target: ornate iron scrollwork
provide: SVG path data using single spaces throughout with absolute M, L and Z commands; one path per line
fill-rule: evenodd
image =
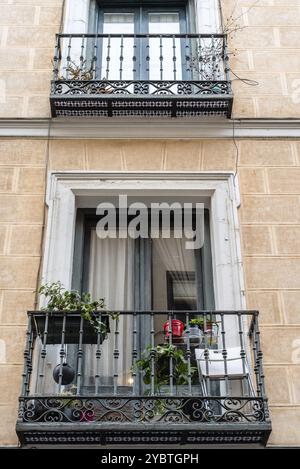
M 259 398 L 207 398 L 195 396 L 191 397 L 139 397 L 81 398 L 60 397 L 25 399 L 23 404 L 20 408 L 20 418 L 25 422 L 83 422 L 90 421 L 102 423 L 104 422 L 161 423 L 211 423 L 226 422 L 230 423 L 263 422 L 265 418 L 263 399 Z

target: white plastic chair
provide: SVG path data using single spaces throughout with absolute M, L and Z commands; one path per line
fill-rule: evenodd
M 204 396 L 208 395 L 207 384 L 206 386 L 207 379 L 212 380 L 220 380 L 225 381 L 225 361 L 221 350 L 215 349 L 211 349 L 207 350 L 208 355 L 206 359 L 205 354 L 205 349 L 195 348 L 195 353 L 201 385 Z M 248 388 L 251 395 L 255 395 L 248 362 L 247 357 L 242 360 L 240 347 L 232 347 L 227 349 L 226 366 L 227 364 L 227 374 L 228 380 L 247 380 Z

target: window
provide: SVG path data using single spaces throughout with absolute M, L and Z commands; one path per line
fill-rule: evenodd
M 68 289 L 73 288 L 90 291 L 95 296 L 105 296 L 107 308 L 115 311 L 126 310 L 156 311 L 154 325 L 149 314 L 141 315 L 135 326 L 131 314 L 128 321 L 122 317 L 119 322 L 118 349 L 122 352 L 116 360 L 106 360 L 112 353 L 113 342 L 116 338 L 115 321 L 111 321 L 109 338 L 102 343 L 100 373 L 94 369 L 100 364 L 94 345 L 87 345 L 84 354 L 82 392 L 91 393 L 95 391 L 95 376 L 100 376 L 98 389 L 110 396 L 112 392 L 112 381 L 117 392 L 132 393 L 132 361 L 133 340 L 136 336 L 136 349 L 138 354 L 145 350 L 154 336 L 156 345 L 164 342 L 165 323 L 169 315 L 160 313 L 172 306 L 178 320 L 183 319 L 183 302 L 188 305 L 187 309 L 192 318 L 194 310 L 240 310 L 242 301 L 236 278 L 240 278 L 240 259 L 232 254 L 240 252 L 236 244 L 238 234 L 233 216 L 236 209 L 234 205 L 235 194 L 231 176 L 226 175 L 204 179 L 193 174 L 185 174 L 175 180 L 173 175 L 153 175 L 149 178 L 132 179 L 132 175 L 124 173 L 109 176 L 100 174 L 96 177 L 94 173 L 82 180 L 76 175 L 64 176 L 53 174 L 53 187 L 57 188 L 55 194 L 47 199 L 58 203 L 59 210 L 51 204 L 49 212 L 49 228 L 52 234 L 48 238 L 43 276 L 45 282 L 50 283 L 59 279 Z M 145 191 L 162 200 L 183 200 L 187 198 L 205 203 L 205 242 L 203 248 L 191 254 L 174 236 L 169 239 L 99 239 L 96 234 L 96 225 L 99 218 L 95 216 L 95 209 L 83 209 L 83 207 L 95 207 L 102 201 L 116 198 L 125 191 L 135 200 L 145 200 Z M 228 348 L 239 346 L 238 325 L 234 316 L 228 315 L 225 322 Z M 49 373 L 49 383 L 53 386 L 51 371 L 58 363 L 59 347 L 53 351 L 53 358 Z M 76 368 L 77 349 L 68 348 L 69 361 Z M 144 394 L 144 389 L 140 387 L 134 392 Z M 61 228 L 76 226 L 76 231 Z M 228 211 L 228 205 L 232 204 L 232 211 Z M 113 380 L 112 372 L 118 377 Z
M 104 298 L 107 309 L 114 311 L 151 310 L 162 312 L 169 310 L 178 311 L 174 318 L 185 322 L 185 315 L 179 311 L 193 310 L 214 309 L 214 300 L 209 229 L 209 211 L 205 210 L 206 237 L 204 246 L 200 249 L 192 250 L 186 248 L 186 239 L 177 238 L 173 228 L 170 238 L 164 237 L 160 225 L 160 237 L 131 239 L 110 238 L 102 239 L 97 236 L 96 227 L 99 218 L 87 210 L 79 210 L 77 220 L 77 240 L 75 252 L 75 268 L 73 276 L 73 287 L 92 292 L 93 298 Z M 119 348 L 120 352 L 118 378 L 118 386 L 123 393 L 125 388 L 130 393 L 129 379 L 131 375 L 132 317 L 125 317 L 120 320 Z M 114 334 L 110 334 L 108 338 L 102 346 L 101 385 L 111 387 L 113 383 L 113 371 L 111 366 L 114 344 Z M 149 346 L 150 328 L 149 317 L 140 316 L 137 326 L 138 342 L 138 357 Z M 165 330 L 166 314 L 155 316 L 155 345 L 162 345 L 165 340 Z M 81 272 L 76 271 L 76 266 L 82 265 Z M 93 367 L 88 366 L 89 372 L 94 373 Z M 149 232 L 152 230 L 149 216 Z M 79 247 L 78 238 L 83 240 Z M 86 372 L 84 377 L 88 379 Z
M 100 69 L 99 74 L 102 78 L 113 80 L 119 79 L 128 80 L 136 79 L 141 80 L 170 80 L 175 78 L 180 81 L 184 75 L 183 59 L 184 49 L 182 41 L 178 38 L 160 38 L 158 34 L 183 34 L 187 32 L 187 18 L 185 6 L 173 6 L 168 4 L 164 7 L 150 6 L 134 7 L 129 2 L 128 6 L 113 7 L 100 6 L 96 13 L 96 18 L 93 22 L 97 32 L 108 36 L 99 41 L 100 59 L 98 65 Z M 138 36 L 148 34 L 158 36 L 149 38 Z

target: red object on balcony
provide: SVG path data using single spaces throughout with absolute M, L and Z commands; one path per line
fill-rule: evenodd
M 183 322 L 175 319 L 171 321 L 172 327 L 172 335 L 175 337 L 181 337 L 185 327 Z M 169 338 L 169 321 L 166 321 L 164 324 L 164 330 L 167 338 L 168 336 Z

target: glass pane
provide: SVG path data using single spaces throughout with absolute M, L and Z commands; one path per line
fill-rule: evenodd
M 152 80 L 181 80 L 182 76 L 182 69 L 181 46 L 180 39 L 166 38 L 151 38 L 149 46 L 150 66 L 149 78 Z M 161 13 L 149 13 L 148 18 L 150 34 L 180 34 L 180 18 L 179 13 L 169 12 Z
M 185 243 L 186 239 L 178 239 L 173 237 L 169 238 L 152 239 L 152 262 L 153 294 L 153 309 L 164 311 L 169 310 L 178 311 L 175 317 L 185 323 L 185 314 L 179 312 L 181 311 L 197 310 L 196 266 L 195 257 L 195 251 L 186 249 Z M 155 321 L 156 339 L 157 343 L 161 343 L 165 340 L 164 329 L 164 324 L 167 317 L 158 315 Z
M 122 38 L 118 37 L 118 38 L 105 38 L 103 39 L 102 56 L 102 77 L 111 80 L 118 80 L 120 79 L 129 80 L 133 79 L 133 72 L 134 66 L 132 58 L 134 54 L 133 45 L 134 47 L 134 42 L 133 38 Z M 103 34 L 134 34 L 135 22 L 135 17 L 134 13 L 104 13 Z

